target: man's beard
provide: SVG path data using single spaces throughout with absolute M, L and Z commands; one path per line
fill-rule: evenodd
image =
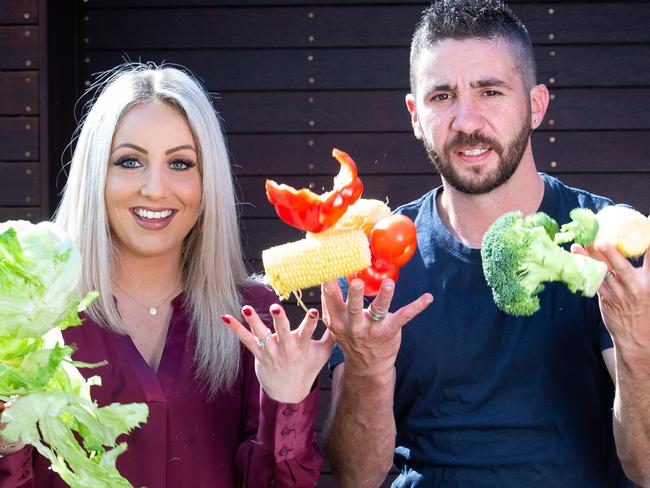
M 460 192 L 470 194 L 483 194 L 491 191 L 505 183 L 512 176 L 519 166 L 527 146 L 531 130 L 530 116 L 525 118 L 524 123 L 520 131 L 506 149 L 495 139 L 482 135 L 478 131 L 471 134 L 459 132 L 454 139 L 443 147 L 442 153 L 437 152 L 425 137 L 424 145 L 428 155 L 437 170 L 447 183 Z M 463 177 L 453 166 L 451 160 L 451 153 L 461 147 L 473 147 L 484 144 L 490 147 L 499 157 L 499 164 L 495 170 L 488 172 L 482 166 L 478 165 L 470 169 L 475 177 Z

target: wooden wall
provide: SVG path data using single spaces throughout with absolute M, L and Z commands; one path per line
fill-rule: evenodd
M 413 137 L 403 99 L 408 89 L 408 47 L 412 30 L 426 2 L 387 0 L 68 0 L 51 9 L 49 28 L 68 33 L 64 43 L 49 43 L 48 52 L 65 71 L 52 66 L 49 75 L 59 81 L 47 93 L 39 95 L 38 86 L 43 86 L 44 60 L 35 38 L 43 39 L 38 0 L 1 0 L 11 8 L 0 13 L 0 220 L 18 214 L 32 219 L 49 216 L 43 181 L 52 186 L 59 169 L 59 159 L 71 137 L 73 100 L 81 94 L 92 75 L 128 59 L 182 64 L 192 70 L 215 96 L 215 106 L 223 118 L 241 194 L 241 210 L 247 253 L 252 269 L 261 270 L 260 252 L 269 246 L 300 238 L 300 234 L 279 221 L 264 196 L 265 177 L 318 190 L 330 188 L 339 164 L 329 156 L 333 146 L 349 152 L 357 161 L 369 198 L 388 198 L 392 208 L 411 200 L 440 183 L 417 140 Z M 539 65 L 539 77 L 551 90 L 552 100 L 544 125 L 532 136 L 538 169 L 560 176 L 563 181 L 631 204 L 646 213 L 650 213 L 650 28 L 650 1 L 622 2 L 540 2 L 521 0 L 510 3 L 530 29 Z M 42 138 L 44 111 L 48 106 L 57 111 L 57 123 Z M 324 376 L 319 425 L 324 420 L 330 385 Z M 336 486 L 326 466 L 319 487 Z M 312 289 L 303 296 L 308 304 L 318 302 L 317 293 Z M 50 161 L 41 158 L 48 140 L 52 147 Z M 288 305 L 292 317 L 301 313 L 296 305 Z
M 0 221 L 11 219 L 39 220 L 48 216 L 49 206 L 48 180 L 49 176 L 47 160 L 42 157 L 48 151 L 45 93 L 44 87 L 47 82 L 47 69 L 43 38 L 46 28 L 43 18 L 45 6 L 37 0 L 3 0 L 0 9 Z

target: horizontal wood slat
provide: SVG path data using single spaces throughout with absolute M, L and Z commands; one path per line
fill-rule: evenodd
M 239 179 L 245 201 L 252 203 L 241 207 L 244 217 L 243 224 L 245 235 L 248 240 L 247 253 L 250 259 L 260 259 L 263 249 L 302 238 L 302 233 L 277 219 L 272 205 L 266 201 L 263 188 L 264 179 L 259 177 L 243 177 Z M 620 203 L 628 203 L 646 214 L 650 213 L 650 173 L 642 174 L 614 174 L 567 174 L 559 175 L 561 180 L 567 184 L 606 196 Z M 433 175 L 380 177 L 375 175 L 364 177 L 364 198 L 389 199 L 389 206 L 394 209 L 417 198 L 439 184 L 439 176 Z M 301 179 L 293 177 L 286 177 L 281 181 L 291 184 L 297 184 Z M 313 177 L 317 190 L 320 190 L 324 177 Z
M 241 176 L 256 175 L 266 176 L 298 174 L 307 175 L 335 175 L 341 166 L 330 156 L 332 148 L 336 147 L 349 153 L 356 162 L 361 176 L 372 174 L 408 174 L 427 173 L 433 170 L 420 141 L 410 132 L 403 133 L 357 134 L 342 133 L 332 134 L 231 134 L 228 139 L 234 171 Z M 559 173 L 608 172 L 650 172 L 650 161 L 648 157 L 650 138 L 650 131 L 612 131 L 608 132 L 556 131 L 543 131 L 533 132 L 532 144 L 538 168 L 543 171 Z
M 38 76 L 36 72 L 31 71 L 9 72 L 0 72 L 0 115 L 34 115 L 38 114 L 39 105 L 38 102 Z
M 650 213 L 650 173 L 603 173 L 575 174 L 557 174 L 559 179 L 568 185 L 578 187 L 610 198 L 619 203 L 628 203 L 646 214 Z M 417 198 L 440 184 L 440 177 L 432 172 L 431 174 L 415 175 L 395 175 L 387 177 L 375 175 L 369 175 L 363 178 L 364 186 L 364 198 L 387 200 L 390 207 L 394 209 Z M 244 218 L 276 218 L 274 208 L 266 199 L 263 177 L 240 177 L 239 182 L 245 204 L 242 208 Z M 332 186 L 332 178 L 317 176 L 311 178 L 287 176 L 277 180 L 298 187 L 303 187 L 311 181 L 315 192 L 330 190 Z M 285 241 L 275 239 L 274 244 Z M 271 237 L 273 233 L 269 231 L 267 239 Z M 283 223 L 282 228 L 291 228 Z M 292 230 L 290 235 L 296 235 Z
M 198 51 L 151 50 L 105 51 L 86 51 L 83 78 L 91 81 L 93 74 L 102 72 L 128 60 L 148 62 L 181 64 L 196 74 L 211 91 L 284 90 L 308 90 L 401 89 L 408 92 L 409 48 L 353 48 L 347 49 L 202 50 Z M 547 84 L 551 87 L 634 86 L 650 85 L 650 70 L 637 60 L 650 59 L 650 46 L 588 46 L 549 46 L 536 48 L 536 57 L 538 61 L 539 81 Z
M 37 160 L 39 157 L 39 119 L 36 117 L 0 117 L 0 157 L 0 161 L 17 160 Z
M 0 70 L 15 70 L 34 69 L 38 68 L 38 31 L 37 27 L 31 26 L 0 26 L 0 46 L 2 46 L 2 56 L 0 56 Z
M 91 11 L 86 26 L 87 47 L 95 49 L 187 48 L 294 47 L 408 46 L 412 32 L 422 10 L 422 5 L 359 6 L 355 5 L 341 5 L 336 8 L 295 6 L 289 7 L 211 8 L 173 9 L 112 9 Z M 528 27 L 533 42 L 546 44 L 646 42 L 650 41 L 650 32 L 646 27 L 650 21 L 650 3 L 611 2 L 595 6 L 590 3 L 519 4 L 513 7 Z M 169 35 L 169 18 L 174 18 L 173 35 Z M 131 35 L 115 36 L 115 32 L 129 32 Z
M 0 8 L 0 25 L 5 24 L 35 24 L 38 20 L 38 0 L 2 0 L 2 8 Z
M 0 207 L 0 221 L 13 220 L 28 220 L 33 222 L 37 222 L 41 220 L 40 211 L 40 207 Z
M 40 169 L 40 163 L 0 163 L 0 174 L 2 177 L 0 181 L 0 206 L 11 206 L 38 205 L 40 201 L 39 181 Z
M 335 132 L 411 132 L 410 119 L 406 110 L 403 91 L 371 91 L 347 92 L 330 92 L 224 93 L 214 104 L 224 120 L 225 129 L 230 133 Z M 551 103 L 543 124 L 542 129 L 565 130 L 595 130 L 650 129 L 650 111 L 646 110 L 647 102 L 650 98 L 650 88 L 629 88 L 624 90 L 598 89 L 565 89 L 552 89 L 552 94 L 555 98 Z

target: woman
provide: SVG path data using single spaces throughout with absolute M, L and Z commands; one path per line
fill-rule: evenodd
M 192 77 L 174 68 L 130 65 L 112 74 L 82 124 L 64 195 L 54 219 L 76 240 L 84 259 L 80 293 L 98 289 L 100 296 L 88 310 L 85 325 L 64 331 L 66 342 L 78 344 L 74 359 L 89 362 L 108 361 L 108 365 L 86 372 L 102 376 L 103 386 L 91 390 L 99 404 L 146 402 L 150 411 L 147 423 L 127 437 L 128 450 L 118 458 L 118 470 L 135 486 L 159 487 L 314 486 L 321 463 L 313 429 L 317 392 L 314 383 L 334 344 L 329 332 L 320 340 L 311 340 L 319 312 L 311 309 L 298 329 L 291 332 L 286 315 L 270 291 L 247 278 L 239 240 L 233 184 L 222 130 L 206 93 Z M 63 487 L 63 482 L 29 446 L 0 449 L 0 486 Z M 236 317 L 240 311 L 252 330 L 246 329 Z

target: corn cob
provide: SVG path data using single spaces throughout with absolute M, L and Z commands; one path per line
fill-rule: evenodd
M 370 266 L 370 252 L 367 236 L 360 230 L 351 230 L 331 233 L 327 235 L 312 234 L 301 240 L 263 250 L 262 257 L 266 275 L 265 282 L 273 287 L 277 294 L 282 299 L 288 298 L 291 292 L 319 285 L 327 281 L 357 272 Z
M 390 208 L 383 201 L 372 199 L 360 199 L 349 207 L 346 212 L 336 223 L 333 227 L 319 234 L 307 234 L 310 235 L 326 235 L 343 230 L 360 229 L 368 236 L 377 221 L 391 214 Z
M 631 208 L 622 206 L 608 206 L 598 212 L 597 217 L 599 224 L 599 231 L 596 239 L 599 241 L 608 242 L 616 246 L 623 256 L 628 257 L 641 256 L 650 246 L 650 220 L 639 212 Z

